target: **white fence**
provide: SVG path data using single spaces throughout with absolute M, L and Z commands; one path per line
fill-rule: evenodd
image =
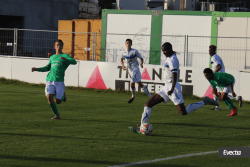
M 177 35 L 162 35 L 161 38 L 162 44 L 165 42 L 170 42 L 173 46 L 173 50 L 177 52 L 177 56 L 181 67 L 197 67 L 202 68 L 209 67 L 210 59 L 208 52 L 211 39 L 216 38 L 217 42 L 217 54 L 223 59 L 226 69 L 250 70 L 250 47 L 250 38 L 242 37 L 221 37 L 199 36 Z M 58 39 L 58 35 L 65 33 L 58 31 L 45 31 L 35 30 L 13 29 L 4 29 L 0 28 L 0 55 L 5 55 L 47 58 L 49 52 L 50 53 L 54 54 L 54 41 Z M 92 55 L 87 59 L 95 62 L 99 48 L 105 55 L 105 62 L 120 62 L 121 51 L 125 49 L 125 40 L 130 37 L 133 41 L 132 47 L 138 50 L 144 58 L 145 64 L 149 64 L 150 55 L 160 54 L 161 57 L 160 64 L 163 64 L 165 60 L 165 56 L 161 53 L 161 45 L 157 51 L 150 50 L 151 35 L 129 34 L 106 34 L 105 48 L 102 47 L 100 42 L 98 43 L 96 39 L 101 37 L 102 33 L 74 32 L 66 32 L 67 34 L 76 33 L 89 34 L 90 38 L 86 39 L 84 38 L 70 39 L 63 42 L 68 46 L 77 39 L 77 43 L 87 44 L 91 43 Z M 91 46 L 75 46 L 78 53 L 80 49 L 83 49 Z

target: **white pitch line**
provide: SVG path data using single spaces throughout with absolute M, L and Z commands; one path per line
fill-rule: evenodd
M 138 162 L 125 164 L 118 165 L 112 166 L 107 166 L 110 167 L 116 167 L 131 166 L 136 165 L 149 163 L 163 161 L 175 159 L 187 157 L 189 157 L 201 155 L 212 154 L 220 152 L 218 151 L 209 151 L 211 152 L 206 152 L 196 153 L 183 155 L 179 155 L 171 157 L 168 157 L 160 159 L 151 160 Z

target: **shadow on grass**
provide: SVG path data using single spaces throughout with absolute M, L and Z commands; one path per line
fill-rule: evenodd
M 207 124 L 200 124 L 184 123 L 151 123 L 154 124 L 160 124 L 168 126 L 169 125 L 183 126 L 192 127 L 197 127 L 195 128 L 200 127 L 204 127 L 209 128 L 207 127 L 214 128 L 219 128 L 234 129 L 240 129 L 249 130 L 249 127 L 243 127 L 227 126 L 228 125 L 224 126 L 215 125 Z
M 123 139 L 124 140 L 119 139 L 115 139 L 114 135 L 113 137 L 112 135 L 112 139 L 108 138 L 94 138 L 80 137 L 62 136 L 57 136 L 41 135 L 25 134 L 7 133 L 0 133 L 0 135 L 20 136 L 25 137 L 45 137 L 50 138 L 67 139 L 77 139 L 93 141 L 93 140 L 100 141 L 107 141 L 122 142 L 127 141 L 125 142 L 140 143 L 144 143 L 148 144 L 149 141 L 147 140 L 135 140 L 133 137 L 131 140 L 127 140 Z M 157 141 L 154 141 L 154 143 L 170 144 L 179 145 L 204 145 L 204 143 L 196 143 L 180 142 L 162 141 L 161 142 Z M 164 137 L 173 137 L 180 138 L 180 136 L 176 136 L 158 135 L 149 135 L 151 136 L 146 136 L 147 138 L 152 137 L 153 140 L 155 136 Z M 138 135 L 143 136 L 140 134 L 132 133 L 132 132 L 129 134 L 133 135 L 138 136 Z M 204 139 L 206 138 L 202 138 L 200 139 Z M 128 132 L 129 133 L 129 129 Z M 185 138 L 184 136 L 183 138 Z
M 60 158 L 56 158 L 40 157 L 32 157 L 24 156 L 8 155 L 0 155 L 0 159 L 9 159 L 29 161 L 35 161 L 52 162 L 59 162 L 76 163 L 81 163 L 98 164 L 105 164 L 105 165 L 113 163 L 111 164 L 121 164 L 125 162 L 116 162 L 102 161 L 92 160 L 94 161 L 88 160 L 76 159 Z
M 193 166 L 187 165 L 183 165 L 169 164 L 158 164 L 146 163 L 148 164 L 136 165 L 136 167 L 191 167 Z

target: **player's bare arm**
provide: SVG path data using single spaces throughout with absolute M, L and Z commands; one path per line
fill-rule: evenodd
M 121 63 L 123 71 L 124 70 L 126 70 L 126 67 L 124 65 L 123 59 L 121 59 Z
M 143 62 L 144 62 L 142 57 L 140 65 L 142 69 L 143 67 Z
M 32 72 L 37 71 L 38 71 L 38 68 L 33 67 L 31 70 Z
M 218 66 L 217 64 L 216 70 L 213 72 L 217 72 L 220 71 L 222 67 L 221 67 L 220 63 Z
M 170 91 L 168 91 L 168 95 L 171 95 L 173 92 L 174 91 L 177 80 L 177 73 L 172 73 L 172 79 L 173 77 L 172 83 L 172 87 Z

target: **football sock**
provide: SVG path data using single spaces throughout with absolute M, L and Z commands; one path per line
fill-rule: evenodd
M 202 101 L 198 102 L 189 104 L 186 108 L 187 114 L 191 113 L 191 112 L 196 110 L 200 108 L 204 105 L 206 104 Z
M 149 91 L 148 92 L 147 86 L 144 85 L 142 88 L 143 88 L 143 90 L 145 93 L 146 94 L 150 97 L 149 98 L 152 96 Z
M 50 104 L 50 106 L 52 111 L 54 115 L 59 115 L 57 107 L 54 101 Z
M 217 96 L 213 94 L 214 99 L 219 105 L 219 98 Z M 215 108 L 221 108 L 219 106 L 215 106 Z
M 231 99 L 229 98 L 225 101 L 229 101 L 228 102 L 232 108 L 236 108 L 233 103 Z
M 151 112 L 152 108 L 145 106 L 144 108 L 144 112 L 142 113 L 141 124 L 146 123 L 148 123 L 148 120 L 151 114 Z
M 228 99 L 224 101 L 224 102 L 231 111 L 232 108 L 236 108 L 230 98 L 228 98 Z
M 63 101 L 65 97 L 63 93 L 63 96 L 61 100 L 62 101 Z
M 226 101 L 224 101 L 224 102 L 229 109 L 231 110 L 232 108 L 228 102 Z
M 136 93 L 136 89 L 135 87 L 132 91 L 132 97 L 135 98 Z
M 228 96 L 230 99 L 239 100 L 239 96 L 234 97 L 228 94 Z

